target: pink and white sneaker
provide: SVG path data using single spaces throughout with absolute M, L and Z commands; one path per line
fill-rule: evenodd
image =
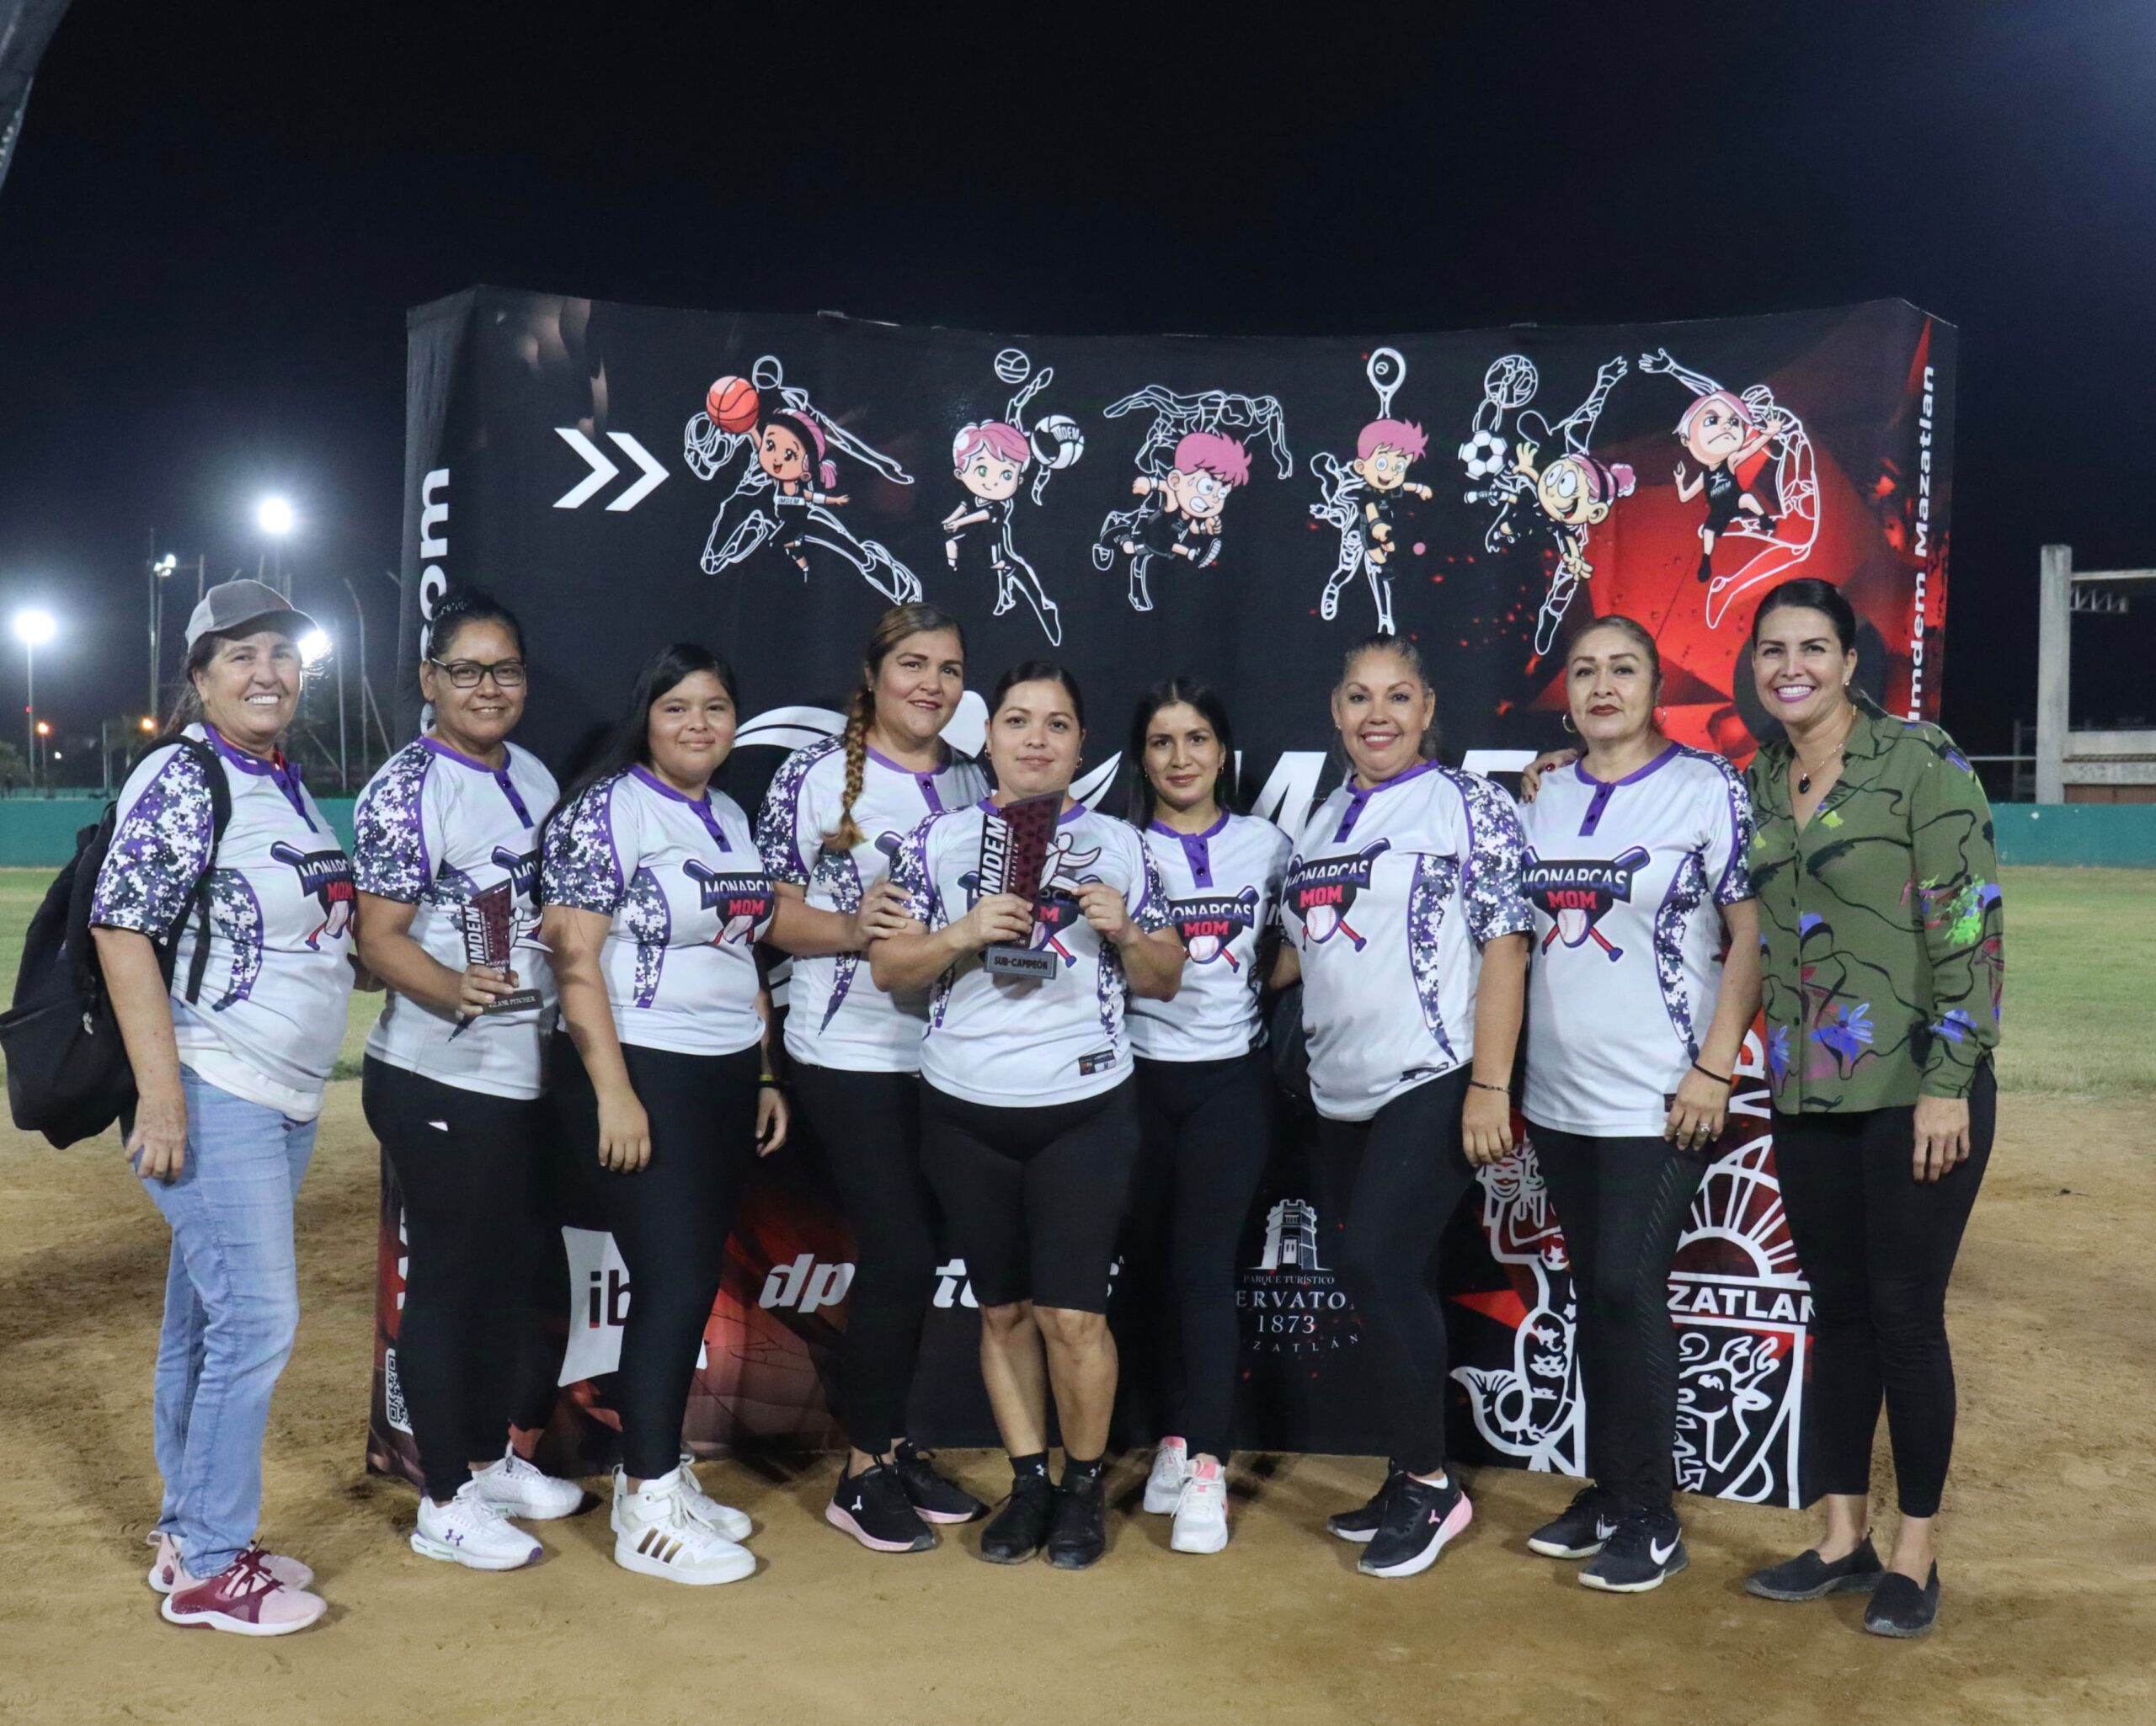
M 154 1548 L 153 1562 L 146 1577 L 149 1585 L 160 1595 L 171 1594 L 183 1569 L 178 1542 L 163 1532 L 154 1532 L 146 1537 L 146 1542 Z M 295 1590 L 307 1590 L 314 1582 L 314 1574 L 310 1567 L 295 1558 L 264 1552 L 257 1542 L 248 1549 L 261 1558 L 270 1574 L 280 1585 Z
M 250 1548 L 224 1571 L 199 1581 L 182 1569 L 176 1576 L 173 1590 L 162 1601 L 161 1614 L 168 1622 L 183 1627 L 204 1627 L 246 1636 L 269 1637 L 291 1633 L 307 1627 L 324 1614 L 328 1604 L 319 1596 L 280 1583 L 267 1569 L 266 1556 Z

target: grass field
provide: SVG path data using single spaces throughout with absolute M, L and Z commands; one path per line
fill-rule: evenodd
M 2005 871 L 2008 966 L 2004 1039 L 1999 1062 L 2003 1089 L 2051 1093 L 2089 1100 L 2130 1102 L 2156 1100 L 2156 1045 L 2144 1033 L 2156 1007 L 2156 921 L 2148 914 L 2156 871 L 2025 867 Z M 0 869 L 0 979 L 13 978 L 24 928 L 51 878 L 47 871 Z M 365 1039 L 380 1008 L 380 996 L 354 994 L 336 1077 L 356 1077 Z

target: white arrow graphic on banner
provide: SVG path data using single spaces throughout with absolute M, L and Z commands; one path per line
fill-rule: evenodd
M 591 471 L 553 503 L 556 509 L 574 509 L 583 506 L 622 472 L 618 465 L 584 433 L 576 428 L 556 427 L 557 433 L 585 461 Z M 606 507 L 611 513 L 632 509 L 670 477 L 665 468 L 630 434 L 612 430 L 607 435 L 642 471 L 636 482 Z

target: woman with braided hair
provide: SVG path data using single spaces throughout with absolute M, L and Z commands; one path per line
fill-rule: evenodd
M 889 994 L 877 988 L 862 954 L 849 952 L 794 962 L 784 1036 L 799 1100 L 827 1153 L 857 1239 L 857 1261 L 841 1367 L 841 1410 L 851 1447 L 825 1518 L 874 1552 L 916 1552 L 935 1544 L 929 1522 L 964 1522 L 983 1513 L 980 1502 L 937 1472 L 905 1438 L 907 1403 L 937 1258 L 933 1218 L 920 1163 L 918 1075 L 926 993 Z M 757 826 L 759 850 L 778 892 L 844 914 L 894 893 L 888 871 L 902 838 L 931 814 L 971 807 L 986 791 L 981 770 L 941 738 L 964 692 L 964 645 L 957 621 L 933 605 L 895 605 L 872 630 L 843 734 L 794 752 L 775 775 Z

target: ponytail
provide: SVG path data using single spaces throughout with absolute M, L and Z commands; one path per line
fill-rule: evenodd
M 866 680 L 855 690 L 849 705 L 847 722 L 843 734 L 846 769 L 843 798 L 838 824 L 823 838 L 825 847 L 834 851 L 849 852 L 862 842 L 863 835 L 853 811 L 863 787 L 867 752 L 867 736 L 874 710 L 873 685 Z

